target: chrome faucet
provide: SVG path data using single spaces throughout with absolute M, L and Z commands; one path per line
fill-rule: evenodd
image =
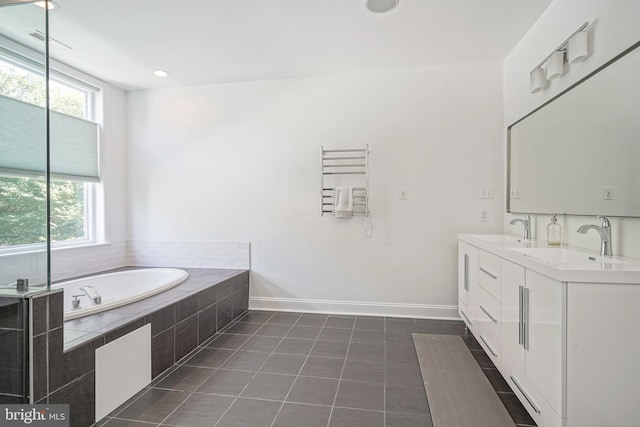
M 79 309 L 80 307 L 80 302 L 79 298 L 85 296 L 84 294 L 81 294 L 77 295 L 72 295 L 73 300 L 72 301 L 72 308 L 75 309 Z
M 519 222 L 523 224 L 524 228 L 524 232 L 523 237 L 526 241 L 531 239 L 531 222 L 530 217 L 528 214 L 524 214 L 524 219 L 514 219 L 510 221 L 510 224 L 513 225 Z
M 610 222 L 607 217 L 597 217 L 603 219 L 602 226 L 592 225 L 594 224 L 583 225 L 578 228 L 577 232 L 584 234 L 591 229 L 595 230 L 599 233 L 601 240 L 601 245 L 600 256 L 607 257 L 613 257 L 612 247 L 611 226 Z
M 86 294 L 86 295 L 93 303 L 95 305 L 101 304 L 101 297 L 95 289 L 91 286 L 86 286 L 78 288 Z

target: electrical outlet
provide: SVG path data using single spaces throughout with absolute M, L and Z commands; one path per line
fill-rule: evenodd
M 399 192 L 399 197 L 401 200 L 405 200 L 408 198 L 408 194 L 407 189 L 406 187 L 400 187 Z
M 486 211 L 481 211 L 480 216 L 480 222 L 488 222 L 488 215 Z
M 603 199 L 606 200 L 613 200 L 614 198 L 614 188 L 610 187 L 603 187 Z
M 493 189 L 491 188 L 482 188 L 481 195 L 481 199 L 492 199 L 493 197 Z
M 517 188 L 512 188 L 510 191 L 510 198 L 513 199 L 520 199 L 519 189 Z

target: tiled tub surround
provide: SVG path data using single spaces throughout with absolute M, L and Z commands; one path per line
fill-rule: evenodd
M 33 299 L 33 402 L 38 403 L 67 403 L 71 405 L 71 425 L 85 427 L 94 423 L 95 401 L 95 350 L 100 347 L 146 324 L 151 323 L 152 345 L 152 378 L 156 376 L 171 366 L 247 310 L 249 272 L 245 270 L 203 269 L 187 269 L 189 279 L 176 287 L 147 299 L 108 311 L 74 320 L 63 322 L 63 293 L 59 291 Z
M 51 265 L 55 267 L 52 273 L 52 281 L 68 280 L 82 275 L 95 274 L 127 265 L 162 267 L 233 269 L 250 269 L 251 244 L 247 242 L 191 241 L 156 241 L 133 240 L 58 249 L 51 250 Z M 32 284 L 45 282 L 46 272 L 46 250 L 33 252 L 1 255 L 0 283 L 12 283 L 19 277 L 29 277 Z
M 428 403 L 412 338 L 412 333 L 434 333 L 461 336 L 489 379 L 518 426 L 532 426 L 530 418 L 472 335 L 466 332 L 461 321 L 373 317 L 281 312 L 250 311 L 205 343 L 193 354 L 160 376 L 149 386 L 106 417 L 99 425 L 107 427 L 133 426 L 234 427 L 311 427 L 316 426 L 327 427 L 426 427 L 433 426 Z
M 25 393 L 24 348 L 25 343 L 24 300 L 20 298 L 6 297 L 0 297 L 0 404 L 23 403 Z

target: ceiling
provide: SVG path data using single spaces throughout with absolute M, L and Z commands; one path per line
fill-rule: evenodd
M 111 0 L 55 0 L 61 8 L 50 12 L 50 36 L 72 48 L 67 50 L 51 48 L 51 57 L 127 90 L 270 79 L 376 69 L 429 66 L 457 63 L 500 61 L 507 55 L 553 0 L 400 0 L 395 10 L 382 14 L 371 13 L 365 7 L 364 0 Z M 42 26 L 34 4 L 0 8 L 0 32 L 21 44 L 32 45 L 35 41 L 28 33 Z M 162 79 L 151 74 L 156 69 L 167 70 L 172 76 Z

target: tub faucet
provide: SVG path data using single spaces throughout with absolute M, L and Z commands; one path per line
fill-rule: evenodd
M 607 257 L 613 257 L 612 247 L 611 226 L 610 222 L 607 217 L 603 217 L 597 216 L 603 219 L 602 226 L 592 225 L 594 224 L 583 225 L 578 228 L 577 232 L 584 234 L 591 229 L 595 230 L 599 233 L 601 240 L 601 245 L 600 256 Z
M 524 228 L 523 237 L 526 241 L 531 239 L 531 222 L 530 217 L 528 214 L 524 214 L 524 219 L 514 219 L 510 221 L 510 224 L 513 225 L 519 222 L 523 224 Z
M 75 309 L 79 309 L 80 307 L 80 302 L 79 298 L 85 296 L 84 294 L 81 294 L 77 295 L 72 295 L 73 300 L 72 301 L 72 308 Z
M 86 295 L 93 303 L 95 305 L 101 304 L 101 297 L 95 289 L 91 286 L 86 286 L 78 288 L 86 294 Z

